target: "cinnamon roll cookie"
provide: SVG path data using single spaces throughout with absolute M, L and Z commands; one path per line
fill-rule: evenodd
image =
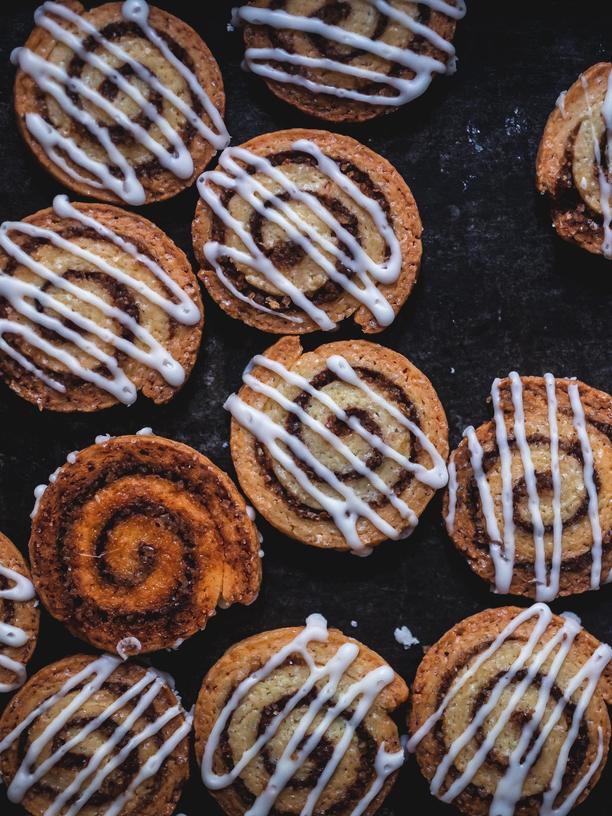
M 0 719 L 0 768 L 10 801 L 19 803 L 30 816 L 64 816 L 80 814 L 84 816 L 171 816 L 180 797 L 182 787 L 188 776 L 188 738 L 191 728 L 191 716 L 184 711 L 180 701 L 158 672 L 106 655 L 98 657 L 79 655 L 64 659 L 39 671 L 12 700 Z
M 497 592 L 523 595 L 545 600 L 598 588 L 610 580 L 612 568 L 612 397 L 575 380 L 555 379 L 550 373 L 542 377 L 521 377 L 513 371 L 507 379 L 494 381 L 491 394 L 495 420 L 464 430 L 464 439 L 451 457 L 449 486 L 445 504 L 447 528 L 455 544 L 477 574 L 489 581 Z
M 23 48 L 16 49 L 11 57 L 18 68 L 15 84 L 15 106 L 20 132 L 37 159 L 60 182 L 79 193 L 107 201 L 138 205 L 169 198 L 192 184 L 216 152 L 230 142 L 223 120 L 225 100 L 220 70 L 206 45 L 192 28 L 169 13 L 139 0 L 107 3 L 87 11 L 77 0 L 65 2 L 44 2 L 34 14 L 36 26 Z
M 30 659 L 36 646 L 39 624 L 39 614 L 30 572 L 23 557 L 10 540 L 0 533 L 0 694 L 14 691 L 24 683 L 26 676 L 26 665 Z
M 56 196 L 52 207 L 17 222 L 4 222 L 0 227 L 0 375 L 16 393 L 43 409 L 62 411 L 93 411 L 119 403 L 132 404 L 140 391 L 159 405 L 171 399 L 185 381 L 194 366 L 202 335 L 203 313 L 198 284 L 185 254 L 154 224 L 140 216 L 105 204 L 71 204 L 65 196 Z
M 329 631 L 324 617 L 312 614 L 303 629 L 282 629 L 254 636 L 231 648 L 206 676 L 195 710 L 196 755 L 201 766 L 203 780 L 228 816 L 243 816 L 247 814 L 293 816 L 308 813 L 372 816 L 383 803 L 404 760 L 397 727 L 390 715 L 407 700 L 408 690 L 403 680 L 374 652 L 336 630 Z
M 107 439 L 68 457 L 68 461 L 52 477 L 48 488 L 37 491 L 37 503 L 33 515 L 30 551 L 34 581 L 47 611 L 67 626 L 71 632 L 99 648 L 114 652 L 147 652 L 170 647 L 204 628 L 217 607 L 251 603 L 257 596 L 261 579 L 258 536 L 244 501 L 229 478 L 207 458 L 183 444 L 154 436 L 135 435 Z
M 413 196 L 401 176 L 386 160 L 349 137 L 322 131 L 295 129 L 258 136 L 243 145 L 226 149 L 216 170 L 204 173 L 198 181 L 200 197 L 193 226 L 194 249 L 202 268 L 201 276 L 211 296 L 228 314 L 265 331 L 288 334 L 334 329 L 338 322 L 351 316 L 366 334 L 380 331 L 392 322 L 415 284 L 422 254 L 420 217 Z
M 409 722 L 410 738 L 408 744 L 431 787 L 432 794 L 470 816 L 565 816 L 587 797 L 599 779 L 608 757 L 611 729 L 608 707 L 612 702 L 612 650 L 584 631 L 575 615 L 554 616 L 548 607 L 541 603 L 524 610 L 510 607 L 484 611 L 457 624 L 425 655 L 415 678 Z
M 452 43 L 457 21 L 464 16 L 466 9 L 463 0 L 426 0 L 391 2 L 380 0 L 253 0 L 235 11 L 235 22 L 244 24 L 245 66 L 264 80 L 275 95 L 307 113 L 331 121 L 362 121 L 390 112 L 422 95 L 427 89 L 436 75 L 453 73 L 455 69 L 455 50 Z
M 280 531 L 306 544 L 367 555 L 384 540 L 406 538 L 437 489 L 447 482 L 448 428 L 444 411 L 429 380 L 405 358 L 389 349 L 364 341 L 337 342 L 321 346 L 315 351 L 303 354 L 298 338 L 286 337 L 251 361 L 243 376 L 243 388 L 227 400 L 225 407 L 232 415 L 231 452 L 241 486 L 259 512 Z
M 548 194 L 551 204 L 553 224 L 560 237 L 591 252 L 612 259 L 612 63 L 599 63 L 586 70 L 567 92 L 562 93 L 546 125 L 537 159 L 537 185 L 539 192 Z

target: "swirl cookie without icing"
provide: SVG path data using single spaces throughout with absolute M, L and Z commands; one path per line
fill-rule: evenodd
M 193 225 L 194 250 L 202 268 L 200 275 L 212 297 L 228 314 L 258 328 L 278 334 L 301 334 L 321 329 L 329 331 L 350 315 L 367 334 L 380 331 L 392 322 L 415 284 L 422 254 L 420 217 L 413 196 L 401 176 L 386 160 L 349 137 L 322 131 L 295 129 L 262 135 L 222 153 L 218 169 L 204 173 L 198 182 L 200 197 Z
M 102 650 L 148 652 L 169 647 L 203 629 L 218 607 L 250 603 L 257 598 L 261 579 L 258 536 L 244 501 L 227 475 L 201 454 L 185 445 L 155 436 L 136 435 L 113 438 L 80 451 L 56 472 L 34 508 L 30 546 L 32 572 L 41 600 L 51 614 L 66 625 L 72 633 Z
M 15 83 L 15 107 L 18 124 L 24 139 L 40 163 L 63 184 L 81 194 L 112 202 L 139 205 L 169 198 L 192 184 L 215 153 L 230 142 L 222 117 L 225 103 L 221 72 L 210 51 L 193 29 L 172 15 L 141 0 L 108 3 L 87 11 L 75 0 L 64 2 L 44 2 L 35 13 L 36 27 L 23 47 L 14 50 L 12 60 L 18 67 Z
M 429 380 L 400 354 L 363 340 L 325 344 L 313 352 L 303 353 L 299 340 L 288 336 L 251 361 L 243 376 L 243 388 L 227 400 L 225 407 L 232 414 L 231 451 L 239 482 L 257 510 L 278 529 L 297 540 L 315 547 L 348 550 L 365 556 L 383 540 L 405 538 L 412 530 L 437 489 L 445 486 L 448 429 L 444 411 Z
M 256 635 L 231 648 L 206 676 L 196 707 L 194 721 L 197 760 L 201 763 L 203 780 L 228 816 L 291 816 L 323 814 L 372 816 L 379 809 L 393 785 L 404 760 L 396 724 L 390 715 L 408 700 L 408 688 L 402 679 L 374 652 L 336 630 L 328 630 L 324 617 L 311 615 L 303 629 L 283 629 Z
M 0 719 L 0 768 L 10 801 L 19 803 L 30 816 L 98 816 L 172 816 L 189 772 L 188 736 L 191 729 L 191 716 L 184 711 L 180 701 L 158 672 L 106 655 L 97 657 L 78 655 L 66 658 L 39 671 L 11 701 Z
M 569 90 L 560 95 L 557 106 L 548 119 L 537 156 L 537 188 L 550 199 L 554 227 L 561 238 L 591 252 L 612 259 L 612 63 L 599 63 L 586 70 Z
M 455 50 L 452 43 L 457 21 L 467 12 L 463 0 L 420 0 L 416 2 L 377 0 L 253 0 L 235 11 L 234 22 L 244 25 L 245 67 L 262 77 L 275 95 L 307 113 L 329 121 L 362 121 L 390 112 L 422 95 L 427 89 L 436 75 L 453 73 L 455 69 Z
M 575 615 L 556 616 L 542 603 L 524 610 L 508 607 L 481 612 L 456 625 L 427 652 L 416 674 L 411 701 L 408 750 L 416 753 L 416 759 L 435 796 L 469 816 L 565 816 L 588 795 L 597 782 L 607 761 L 611 730 L 608 705 L 612 704 L 612 650 L 584 631 Z
M 491 393 L 495 420 L 465 431 L 463 440 L 451 457 L 449 487 L 445 505 L 447 528 L 457 548 L 466 556 L 473 570 L 492 584 L 497 592 L 523 595 L 545 600 L 598 588 L 609 580 L 612 567 L 612 397 L 580 382 L 552 377 L 520 377 L 514 372 L 507 379 L 495 381 Z
M 4 222 L 0 227 L 0 374 L 14 391 L 40 408 L 61 411 L 95 411 L 118 403 L 133 404 L 139 391 L 159 405 L 170 400 L 186 380 L 195 363 L 203 328 L 203 309 L 198 285 L 185 254 L 154 224 L 140 216 L 106 204 L 71 204 L 65 196 L 56 196 L 52 207 L 18 222 Z
M 7 537 L 0 533 L 0 694 L 13 691 L 24 684 L 26 677 L 26 665 L 32 656 L 36 646 L 40 617 L 35 597 L 35 592 L 28 567 L 22 555 Z

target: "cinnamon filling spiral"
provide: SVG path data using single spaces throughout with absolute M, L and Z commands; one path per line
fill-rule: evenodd
M 144 0 L 127 0 L 119 6 L 107 4 L 89 12 L 54 2 L 44 2 L 34 15 L 37 27 L 24 48 L 16 49 L 12 59 L 19 67 L 16 83 L 17 109 L 24 134 L 41 160 L 70 185 L 110 200 L 122 200 L 134 205 L 175 194 L 201 168 L 215 151 L 230 141 L 221 114 L 224 102 L 220 72 L 206 46 L 188 26 L 165 12 L 150 8 Z
M 551 201 L 554 225 L 562 238 L 574 242 L 591 252 L 612 258 L 612 64 L 600 63 L 586 70 L 569 90 L 560 95 L 557 107 L 548 120 L 538 155 L 538 189 L 548 194 Z
M 389 714 L 407 698 L 407 687 L 377 655 L 338 632 L 328 631 L 325 619 L 312 614 L 303 630 L 280 630 L 256 636 L 232 648 L 207 675 L 198 700 L 195 717 L 196 752 L 201 759 L 203 779 L 229 815 L 249 811 L 264 816 L 271 813 L 292 816 L 306 812 L 343 814 L 361 813 L 369 816 L 377 810 L 403 761 L 397 729 Z
M 139 388 L 158 402 L 167 401 L 184 381 L 194 361 L 202 328 L 199 293 L 186 260 L 166 236 L 141 218 L 103 205 L 71 205 L 65 197 L 57 196 L 52 211 L 43 211 L 21 222 L 5 222 L 0 229 L 0 244 L 5 254 L 0 277 L 0 349 L 3 353 L 3 368 L 9 383 L 30 400 L 60 410 L 92 410 L 118 401 L 129 404 L 135 400 Z
M 363 342 L 330 344 L 302 357 L 298 341 L 285 337 L 265 354 L 253 358 L 243 377 L 244 386 L 238 395 L 232 395 L 225 405 L 235 419 L 232 431 L 232 451 L 240 481 L 263 515 L 295 537 L 318 546 L 334 546 L 368 555 L 370 544 L 406 535 L 415 525 L 434 488 L 445 485 L 443 426 L 439 425 L 439 404 L 430 386 L 406 360 L 377 346 Z
M 0 719 L 0 762 L 10 801 L 21 803 L 32 816 L 102 812 L 111 816 L 169 816 L 173 811 L 188 773 L 188 737 L 192 719 L 186 714 L 175 695 L 156 672 L 106 656 L 97 659 L 78 655 L 47 667 L 36 675 L 25 690 L 16 696 Z
M 335 327 L 338 322 L 350 316 L 368 332 L 377 332 L 390 324 L 413 287 L 421 257 L 420 221 L 413 197 L 396 170 L 378 156 L 350 138 L 320 131 L 291 130 L 255 138 L 242 146 L 229 148 L 221 155 L 218 168 L 203 174 L 198 181 L 200 198 L 193 227 L 194 248 L 203 267 L 202 278 L 213 298 L 231 315 L 268 331 L 296 334 Z
M 498 591 L 533 595 L 542 600 L 595 588 L 606 582 L 612 566 L 612 526 L 607 497 L 611 491 L 609 459 L 612 454 L 612 415 L 609 396 L 579 383 L 552 378 L 521 378 L 514 372 L 508 380 L 494 382 L 492 393 L 495 421 L 464 432 L 465 439 L 451 458 L 451 481 L 446 505 L 448 530 L 458 548 L 467 555 L 474 570 L 494 583 Z
M 125 639 L 136 639 L 143 652 L 168 647 L 203 628 L 219 604 L 248 603 L 257 596 L 260 579 L 257 536 L 243 501 L 228 478 L 207 459 L 183 445 L 154 437 L 115 438 L 80 452 L 73 464 L 67 464 L 44 493 L 35 514 L 30 545 L 36 579 L 43 600 L 53 615 L 66 623 L 72 631 L 101 648 L 113 651 Z
M 415 752 L 422 771 L 431 782 L 432 793 L 467 814 L 479 808 L 504 816 L 516 813 L 565 816 L 593 787 L 604 765 L 610 734 L 610 723 L 606 707 L 609 696 L 609 673 L 605 675 L 612 656 L 612 650 L 585 633 L 573 616 L 556 618 L 543 603 L 524 610 L 509 608 L 482 612 L 458 625 L 429 651 L 417 674 L 410 726 L 412 735 L 408 749 Z
M 282 85 L 289 86 L 289 100 L 305 106 L 305 98 L 316 104 L 315 93 L 336 97 L 338 107 L 357 114 L 360 106 L 380 111 L 404 104 L 421 95 L 431 83 L 433 76 L 454 71 L 454 49 L 451 43 L 456 21 L 466 13 L 463 2 L 388 3 L 384 0 L 369 2 L 362 0 L 268 0 L 264 3 L 250 3 L 237 10 L 236 19 L 245 25 L 246 64 L 250 70 L 266 79 L 276 93 L 283 96 Z M 324 115 L 334 116 L 324 109 Z

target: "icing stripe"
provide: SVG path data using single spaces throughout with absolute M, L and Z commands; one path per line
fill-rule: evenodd
M 34 325 L 50 329 L 62 338 L 88 354 L 108 369 L 110 376 L 83 366 L 75 355 L 42 337 L 29 326 L 14 320 L 0 319 L 0 348 L 26 369 L 56 391 L 64 393 L 66 388 L 51 376 L 42 371 L 6 342 L 3 335 L 18 334 L 29 343 L 63 364 L 74 375 L 110 393 L 118 400 L 128 405 L 136 400 L 137 389 L 121 368 L 117 359 L 58 318 L 63 318 L 93 336 L 160 374 L 171 385 L 177 387 L 184 383 L 185 373 L 180 363 L 131 315 L 57 273 L 49 266 L 35 260 L 10 237 L 11 231 L 49 242 L 54 246 L 83 260 L 161 309 L 171 318 L 184 325 L 196 325 L 201 317 L 198 307 L 162 267 L 150 258 L 140 253 L 134 245 L 70 204 L 66 196 L 56 196 L 52 205 L 58 217 L 77 221 L 86 228 L 94 229 L 103 239 L 109 241 L 143 265 L 171 292 L 178 302 L 173 302 L 98 255 L 81 247 L 74 241 L 64 239 L 57 232 L 24 222 L 4 222 L 0 227 L 0 245 L 6 254 L 50 284 L 99 310 L 103 315 L 117 322 L 133 336 L 134 341 L 119 335 L 95 322 L 43 290 L 41 286 L 0 272 L 0 296 L 6 299 L 16 311 Z M 59 315 L 55 318 L 36 308 L 32 301 Z
M 5 589 L 0 589 L 0 599 L 12 602 L 26 602 L 35 599 L 35 591 L 32 582 L 25 576 L 5 566 L 0 563 L 0 575 L 9 581 L 12 585 Z M 0 667 L 12 672 L 15 676 L 15 681 L 11 683 L 0 683 L 0 693 L 5 693 L 13 691 L 22 686 L 26 678 L 26 672 L 23 664 L 7 656 L 0 654 Z M 21 648 L 30 640 L 29 636 L 22 628 L 0 621 L 0 644 L 12 648 Z
M 539 813 L 543 816 L 566 816 L 599 768 L 603 755 L 603 735 L 599 728 L 597 757 L 561 805 L 555 807 L 567 768 L 570 753 L 602 674 L 612 657 L 612 650 L 608 645 L 600 644 L 583 666 L 570 678 L 559 699 L 552 697 L 552 689 L 582 628 L 575 616 L 567 615 L 561 630 L 547 637 L 554 616 L 546 604 L 538 603 L 518 614 L 495 639 L 489 648 L 478 657 L 467 671 L 457 677 L 444 697 L 439 707 L 414 734 L 408 742 L 408 751 L 415 752 L 421 742 L 444 716 L 449 706 L 465 686 L 472 682 L 480 668 L 487 663 L 514 634 L 520 626 L 535 618 L 532 633 L 507 671 L 498 678 L 486 701 L 477 710 L 469 726 L 452 744 L 438 766 L 431 783 L 432 793 L 449 804 L 471 783 L 493 749 L 500 734 L 511 720 L 528 689 L 532 686 L 552 656 L 552 662 L 539 683 L 537 701 L 529 718 L 523 722 L 521 734 L 496 789 L 489 811 L 492 816 L 512 816 L 521 798 L 525 782 L 551 734 L 571 704 L 573 708 L 571 723 L 558 756 L 549 786 L 543 797 Z M 465 770 L 452 778 L 452 784 L 442 792 L 442 787 L 457 758 L 487 723 L 487 730 L 475 753 L 465 765 Z M 517 685 L 500 714 L 493 715 L 505 692 L 513 683 Z M 546 710 L 552 700 L 555 705 L 547 717 Z M 573 698 L 579 692 L 578 702 L 574 704 Z
M 219 170 L 205 172 L 198 181 L 198 189 L 202 199 L 225 226 L 235 234 L 245 246 L 244 251 L 212 241 L 207 242 L 203 248 L 204 255 L 222 283 L 228 285 L 219 260 L 226 258 L 255 270 L 264 276 L 322 329 L 331 330 L 337 325 L 285 276 L 257 245 L 253 237 L 243 224 L 231 215 L 214 186 L 231 191 L 250 205 L 260 216 L 281 228 L 327 276 L 368 309 L 381 326 L 390 325 L 395 316 L 393 309 L 375 283 L 390 284 L 397 281 L 401 272 L 402 260 L 400 244 L 386 216 L 378 202 L 364 194 L 350 178 L 313 141 L 302 139 L 293 143 L 292 150 L 313 156 L 319 170 L 371 217 L 388 248 L 389 259 L 377 264 L 363 249 L 358 241 L 314 195 L 297 187 L 282 171 L 265 158 L 243 148 L 227 148 L 219 159 Z M 340 246 L 309 225 L 292 207 L 255 178 L 253 170 L 277 183 L 290 200 L 303 204 L 331 230 Z M 327 255 L 355 274 L 360 285 L 340 271 Z M 250 306 L 269 313 L 267 308 L 249 299 Z M 279 317 L 292 319 L 281 313 Z
M 448 63 L 416 52 L 409 48 L 401 48 L 374 40 L 336 25 L 331 25 L 316 17 L 308 17 L 292 14 L 279 9 L 273 10 L 245 5 L 234 12 L 234 23 L 239 24 L 270 26 L 275 29 L 305 32 L 367 53 L 414 72 L 413 78 L 396 77 L 381 71 L 367 69 L 324 57 L 310 57 L 292 53 L 281 47 L 246 48 L 244 64 L 248 69 L 266 79 L 300 86 L 313 93 L 320 93 L 377 106 L 400 106 L 425 93 L 435 74 L 451 73 L 455 66 L 455 50 L 452 44 L 439 35 L 430 27 L 421 23 L 384 0 L 369 0 L 377 12 L 393 20 L 414 34 L 425 39 L 448 56 Z M 298 73 L 291 73 L 274 66 L 270 62 L 340 73 L 384 85 L 397 92 L 391 96 L 363 92 L 309 79 Z M 425 5 L 456 20 L 462 18 L 466 12 L 465 4 L 460 0 L 455 6 L 442 2 L 423 1 Z
M 263 792 L 257 798 L 244 816 L 268 816 L 287 785 L 321 743 L 332 724 L 340 718 L 344 718 L 344 729 L 316 783 L 313 787 L 301 812 L 301 816 L 312 816 L 324 790 L 348 751 L 358 728 L 368 715 L 380 693 L 394 681 L 394 671 L 387 665 L 373 670 L 341 691 L 335 703 L 325 710 L 326 705 L 334 700 L 342 683 L 360 653 L 359 645 L 345 642 L 324 666 L 317 665 L 308 649 L 310 643 L 327 642 L 329 635 L 326 621 L 321 615 L 312 615 L 307 619 L 305 628 L 289 643 L 270 658 L 265 665 L 240 683 L 219 715 L 206 742 L 201 768 L 204 784 L 212 790 L 220 790 L 233 784 L 250 762 L 262 752 L 300 703 L 310 695 L 314 696 L 295 728 Z M 300 655 L 309 670 L 309 677 L 274 717 L 251 747 L 246 749 L 231 771 L 220 776 L 213 769 L 214 757 L 220 745 L 220 741 L 234 714 L 251 690 L 268 677 L 293 655 Z M 404 764 L 403 751 L 392 754 L 385 751 L 384 745 L 380 744 L 375 763 L 376 780 L 353 810 L 350 816 L 361 816 L 383 787 L 386 779 Z
M 168 149 L 149 135 L 146 129 L 131 119 L 100 93 L 78 78 L 70 76 L 63 68 L 46 60 L 27 48 L 18 48 L 13 52 L 12 61 L 35 81 L 40 89 L 53 97 L 65 113 L 86 128 L 105 150 L 110 162 L 120 169 L 122 176 L 116 177 L 105 164 L 90 157 L 73 141 L 36 113 L 26 114 L 26 126 L 51 159 L 75 180 L 99 188 L 106 188 L 128 203 L 135 205 L 145 203 L 146 193 L 129 162 L 113 142 L 109 129 L 72 101 L 69 93 L 77 93 L 103 111 L 155 157 L 162 167 L 182 179 L 188 179 L 194 172 L 193 160 L 188 148 L 178 133 L 152 103 L 112 65 L 85 47 L 85 40 L 52 19 L 51 14 L 72 26 L 86 37 L 91 37 L 112 56 L 131 69 L 136 77 L 180 112 L 191 126 L 216 149 L 221 149 L 229 143 L 229 136 L 219 112 L 214 106 L 195 75 L 172 51 L 148 21 L 150 8 L 144 0 L 126 0 L 122 6 L 122 19 L 136 24 L 150 43 L 182 77 L 209 117 L 216 131 L 209 127 L 197 113 L 149 70 L 118 45 L 105 38 L 100 31 L 82 16 L 57 2 L 44 2 L 35 13 L 35 24 L 46 30 L 54 39 L 70 48 L 81 60 L 102 73 L 104 77 L 136 103 L 148 120 L 157 126 L 169 145 Z M 97 180 L 83 177 L 66 162 L 57 148 L 67 154 L 73 162 L 94 175 Z

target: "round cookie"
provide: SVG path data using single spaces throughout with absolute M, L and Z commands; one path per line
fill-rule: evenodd
M 611 731 L 608 707 L 612 702 L 612 650 L 584 631 L 575 615 L 555 616 L 544 603 L 525 609 L 508 607 L 483 611 L 457 624 L 427 652 L 417 672 L 411 698 L 408 751 L 414 752 L 421 771 L 430 784 L 432 794 L 468 816 L 486 816 L 491 813 L 537 816 L 541 814 L 566 814 L 585 799 L 597 782 L 607 761 Z
M 418 369 L 398 353 L 365 341 L 344 341 L 324 345 L 304 354 L 298 338 L 286 337 L 252 360 L 244 375 L 242 389 L 227 400 L 225 408 L 232 413 L 231 451 L 239 482 L 254 506 L 270 523 L 285 534 L 308 545 L 367 554 L 384 540 L 406 538 L 436 491 L 447 482 L 448 428 L 444 410 L 430 382 Z
M 177 697 L 158 672 L 106 655 L 99 657 L 76 655 L 42 668 L 14 697 L 0 718 L 0 769 L 11 801 L 20 803 L 26 813 L 36 816 L 52 813 L 78 812 L 84 816 L 95 816 L 103 813 L 114 816 L 171 816 L 180 797 L 182 788 L 189 775 L 189 735 L 192 721 Z
M 235 20 L 244 25 L 245 65 L 252 72 L 263 77 L 271 91 L 278 97 L 306 113 L 332 122 L 363 121 L 390 112 L 422 95 L 430 85 L 435 75 L 452 73 L 455 69 L 455 50 L 452 43 L 457 20 L 464 16 L 466 9 L 463 0 L 410 3 L 404 0 L 390 4 L 381 0 L 252 0 L 235 12 Z
M 158 405 L 169 401 L 185 382 L 195 363 L 202 336 L 203 310 L 198 284 L 185 254 L 155 225 L 143 217 L 109 205 L 70 203 L 65 196 L 56 196 L 53 206 L 17 222 L 4 222 L 0 227 L 0 375 L 17 394 L 42 409 L 61 411 L 94 411 L 119 403 L 132 404 L 140 391 Z
M 225 608 L 235 603 L 248 604 L 256 599 L 262 578 L 257 531 L 248 514 L 246 504 L 227 475 L 201 454 L 184 444 L 154 436 L 135 435 L 111 438 L 71 455 L 39 496 L 33 515 L 30 551 L 34 581 L 42 601 L 50 613 L 67 626 L 72 633 L 98 648 L 122 654 L 167 649 L 204 628 L 218 607 Z
M 550 199 L 553 225 L 560 237 L 592 253 L 612 259 L 612 63 L 598 63 L 585 71 L 567 92 L 562 92 L 547 122 L 537 156 L 537 189 Z
M 465 431 L 463 440 L 451 457 L 449 488 L 444 504 L 448 530 L 458 550 L 466 556 L 472 569 L 501 594 L 510 593 L 545 600 L 595 589 L 606 583 L 612 570 L 612 397 L 575 380 L 520 376 L 514 372 L 508 378 L 495 381 L 491 393 L 495 419 Z
M 18 67 L 15 83 L 15 108 L 20 131 L 36 158 L 58 181 L 78 193 L 111 202 L 139 205 L 170 198 L 190 186 L 215 154 L 230 142 L 223 120 L 225 97 L 220 69 L 205 43 L 191 27 L 167 12 L 149 5 L 143 0 L 107 3 L 87 11 L 75 0 L 59 4 L 43 4 L 35 13 L 36 26 L 24 46 L 13 52 L 13 61 Z
M 336 630 L 328 630 L 324 617 L 311 615 L 304 628 L 282 629 L 256 635 L 231 648 L 212 668 L 205 679 L 195 709 L 196 756 L 201 766 L 203 780 L 227 816 L 243 816 L 247 812 L 301 814 L 308 805 L 308 812 L 371 816 L 379 809 L 393 785 L 404 758 L 397 727 L 391 716 L 408 699 L 408 688 L 402 679 L 373 651 Z
M 0 693 L 12 692 L 24 684 L 26 677 L 26 665 L 32 656 L 36 646 L 39 627 L 39 613 L 29 569 L 22 555 L 7 537 L 0 533 Z
M 414 287 L 420 266 L 422 225 L 414 198 L 400 174 L 385 159 L 349 137 L 317 130 L 293 129 L 259 136 L 238 147 L 228 148 L 222 155 L 217 170 L 205 173 L 198 181 L 200 196 L 193 225 L 194 250 L 202 268 L 200 276 L 213 300 L 229 315 L 262 330 L 279 334 L 299 334 L 320 330 L 333 330 L 339 322 L 351 316 L 366 333 L 379 332 L 392 322 Z

